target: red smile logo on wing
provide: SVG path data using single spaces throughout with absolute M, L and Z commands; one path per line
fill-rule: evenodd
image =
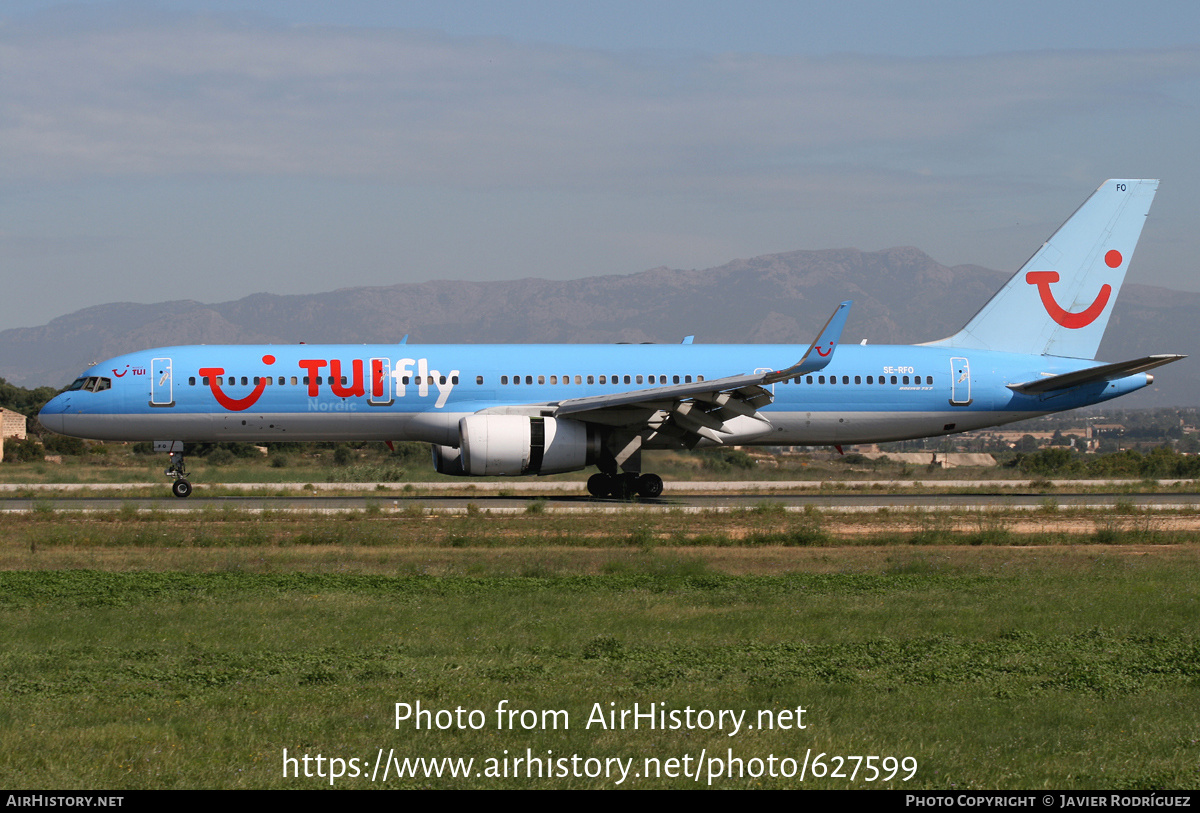
M 819 356 L 824 357 L 828 357 L 833 351 L 834 342 L 833 344 L 832 340 L 829 344 L 829 350 L 822 351 L 820 347 L 815 348 Z
M 1085 310 L 1078 312 L 1067 311 L 1059 305 L 1050 289 L 1050 285 L 1058 281 L 1060 277 L 1056 271 L 1035 271 L 1026 274 L 1026 282 L 1037 287 L 1043 305 L 1047 312 L 1056 323 L 1069 329 L 1078 329 L 1089 325 L 1097 319 L 1108 303 L 1112 290 L 1110 284 L 1104 284 L 1093 302 Z M 1118 250 L 1110 250 L 1105 256 L 1105 263 L 1111 268 L 1118 268 L 1124 259 Z
M 217 378 L 224 375 L 226 369 L 217 367 L 199 368 L 200 375 L 207 377 L 209 386 L 215 398 L 221 406 L 231 411 L 243 411 L 254 405 L 261 396 L 267 385 L 267 377 L 260 377 L 252 393 L 240 399 L 232 398 L 223 392 Z M 271 355 L 266 355 L 262 357 L 263 364 L 270 365 L 275 364 L 275 357 Z

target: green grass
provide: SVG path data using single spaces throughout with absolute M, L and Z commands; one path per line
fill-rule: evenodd
M 987 571 L 920 552 L 891 557 L 877 572 L 791 572 L 768 576 L 727 576 L 699 557 L 662 551 L 639 540 L 633 552 L 615 551 L 599 575 L 562 574 L 531 566 L 525 576 L 495 575 L 483 564 L 478 575 L 447 577 L 326 573 L 19 571 L 0 573 L 0 693 L 0 782 L 24 788 L 320 787 L 328 780 L 282 777 L 282 752 L 374 760 L 379 748 L 414 757 L 463 756 L 479 760 L 523 753 L 631 758 L 732 754 L 743 759 L 811 753 L 912 756 L 919 766 L 913 781 L 884 786 L 932 788 L 1195 788 L 1199 783 L 1200 593 L 1189 566 L 1111 555 L 1031 562 Z M 806 708 L 803 731 L 607 731 L 583 726 L 593 708 L 630 708 L 632 703 L 750 711 Z M 427 709 L 481 710 L 489 723 L 481 730 L 396 728 L 394 704 L 420 702 Z M 497 779 L 389 781 L 388 787 L 610 787 L 608 779 Z M 570 730 L 497 730 L 493 712 L 502 699 L 516 709 L 567 711 Z M 796 780 L 720 779 L 719 787 L 796 786 Z M 808 777 L 805 787 L 866 787 L 867 782 Z M 628 782 L 637 787 L 694 787 L 681 778 Z M 338 787 L 371 788 L 366 778 L 344 778 Z

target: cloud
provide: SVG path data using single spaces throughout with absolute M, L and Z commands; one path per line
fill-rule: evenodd
M 930 154 L 1074 115 L 1172 106 L 1168 88 L 1200 75 L 1200 51 L 1046 52 L 963 58 L 804 57 L 606 52 L 414 31 L 249 25 L 208 18 L 177 18 L 135 23 L 81 24 L 57 31 L 22 23 L 0 28 L 0 146 L 6 157 L 0 180 L 206 174 L 354 178 L 466 188 L 634 188 L 649 182 L 680 191 L 691 185 L 718 185 L 737 191 L 767 185 L 792 193 L 806 189 L 815 168 L 841 164 L 897 169 L 896 155 Z

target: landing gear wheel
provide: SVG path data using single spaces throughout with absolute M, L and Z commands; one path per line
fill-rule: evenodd
M 662 494 L 664 485 L 661 477 L 655 474 L 647 473 L 640 476 L 637 480 L 636 486 L 638 495 L 644 498 L 657 498 Z
M 601 498 L 609 496 L 612 492 L 613 484 L 613 478 L 608 475 L 601 473 L 595 473 L 587 480 L 587 489 L 590 494 L 595 497 Z
M 192 492 L 192 486 L 186 479 L 177 479 L 172 485 L 172 491 L 175 497 L 180 498 L 188 498 Z
M 615 498 L 619 499 L 628 500 L 638 495 L 638 483 L 639 479 L 636 474 L 628 473 L 622 473 L 613 479 L 613 486 L 612 493 Z

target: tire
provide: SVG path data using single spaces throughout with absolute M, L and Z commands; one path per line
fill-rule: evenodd
M 188 498 L 192 492 L 192 486 L 186 479 L 177 479 L 172 485 L 172 491 L 175 497 L 180 498 Z
M 640 476 L 637 482 L 637 491 L 638 495 L 644 498 L 657 498 L 662 494 L 664 486 L 662 479 L 657 474 L 647 473 Z
M 608 497 L 612 492 L 613 485 L 611 477 L 602 473 L 595 473 L 587 480 L 587 491 L 594 497 L 601 498 Z
M 614 482 L 612 492 L 614 497 L 621 500 L 630 500 L 639 494 L 639 476 L 628 473 L 623 473 L 614 478 Z

